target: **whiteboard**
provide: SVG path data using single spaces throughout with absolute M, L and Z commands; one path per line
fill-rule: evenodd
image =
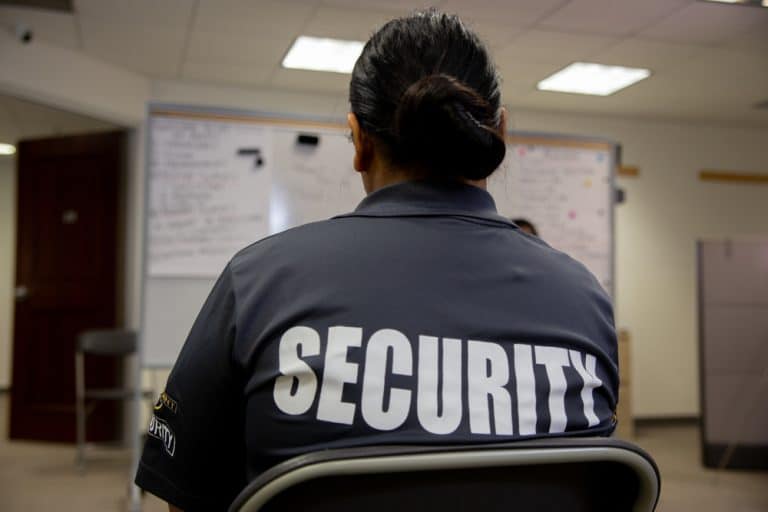
M 196 316 L 219 273 L 236 251 L 263 237 L 308 222 L 326 219 L 353 210 L 365 195 L 360 178 L 352 168 L 353 148 L 344 125 L 251 113 L 152 105 L 148 121 L 145 253 L 142 311 L 142 364 L 146 367 L 167 367 L 173 364 Z M 545 241 L 585 264 L 610 293 L 613 288 L 613 172 L 617 146 L 603 140 L 510 134 L 507 158 L 488 183 L 500 214 L 509 217 L 524 217 L 534 222 Z M 317 138 L 317 144 L 299 144 L 300 134 Z
M 540 237 L 553 247 L 564 252 L 585 265 L 609 293 L 613 293 L 613 207 L 615 194 L 613 179 L 615 166 L 616 146 L 608 142 L 566 139 L 554 137 L 509 136 L 507 154 L 503 166 L 489 179 L 489 190 L 496 201 L 499 213 L 510 218 L 525 218 L 535 225 Z
M 359 175 L 352 166 L 354 152 L 353 145 L 342 128 L 309 127 L 302 129 L 292 126 L 275 126 L 274 131 L 274 148 L 276 171 L 273 176 L 270 228 L 271 233 L 277 233 L 298 225 L 329 218 L 335 215 L 352 211 L 365 196 Z M 297 144 L 297 136 L 301 133 L 318 136 L 318 145 Z

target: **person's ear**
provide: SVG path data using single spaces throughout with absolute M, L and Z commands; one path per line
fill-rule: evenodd
M 352 141 L 355 148 L 355 153 L 353 161 L 353 167 L 357 172 L 364 173 L 369 169 L 373 154 L 373 146 L 372 141 L 368 135 L 362 130 L 355 114 L 350 112 L 347 117 L 348 124 L 351 132 Z
M 499 124 L 497 128 L 498 132 L 502 137 L 506 139 L 507 123 L 507 111 L 505 107 L 501 107 Z

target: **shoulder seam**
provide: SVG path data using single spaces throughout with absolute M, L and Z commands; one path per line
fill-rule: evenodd
M 232 262 L 242 253 L 255 246 L 272 239 L 282 236 L 299 229 L 318 224 L 321 224 L 333 221 L 340 220 L 336 217 L 332 217 L 327 219 L 305 223 L 300 225 L 289 228 L 262 238 L 251 243 L 239 250 L 234 254 L 230 261 Z

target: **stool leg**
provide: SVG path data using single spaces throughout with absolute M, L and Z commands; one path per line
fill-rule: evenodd
M 86 426 L 85 424 L 86 420 L 85 401 L 84 397 L 85 393 L 84 372 L 84 357 L 81 351 L 75 354 L 76 398 L 76 451 L 76 463 L 78 470 L 83 474 L 85 470 L 85 460 Z

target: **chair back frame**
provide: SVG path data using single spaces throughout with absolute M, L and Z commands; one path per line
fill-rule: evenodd
M 652 512 L 657 505 L 660 489 L 660 478 L 658 469 L 650 456 L 636 446 L 619 440 L 603 438 L 556 438 L 490 445 L 415 447 L 394 446 L 330 450 L 308 454 L 291 459 L 262 474 L 247 486 L 230 507 L 230 512 L 257 512 L 273 498 L 284 491 L 301 483 L 320 478 L 333 476 L 442 470 L 598 462 L 617 462 L 633 470 L 638 482 L 638 495 L 633 512 Z

